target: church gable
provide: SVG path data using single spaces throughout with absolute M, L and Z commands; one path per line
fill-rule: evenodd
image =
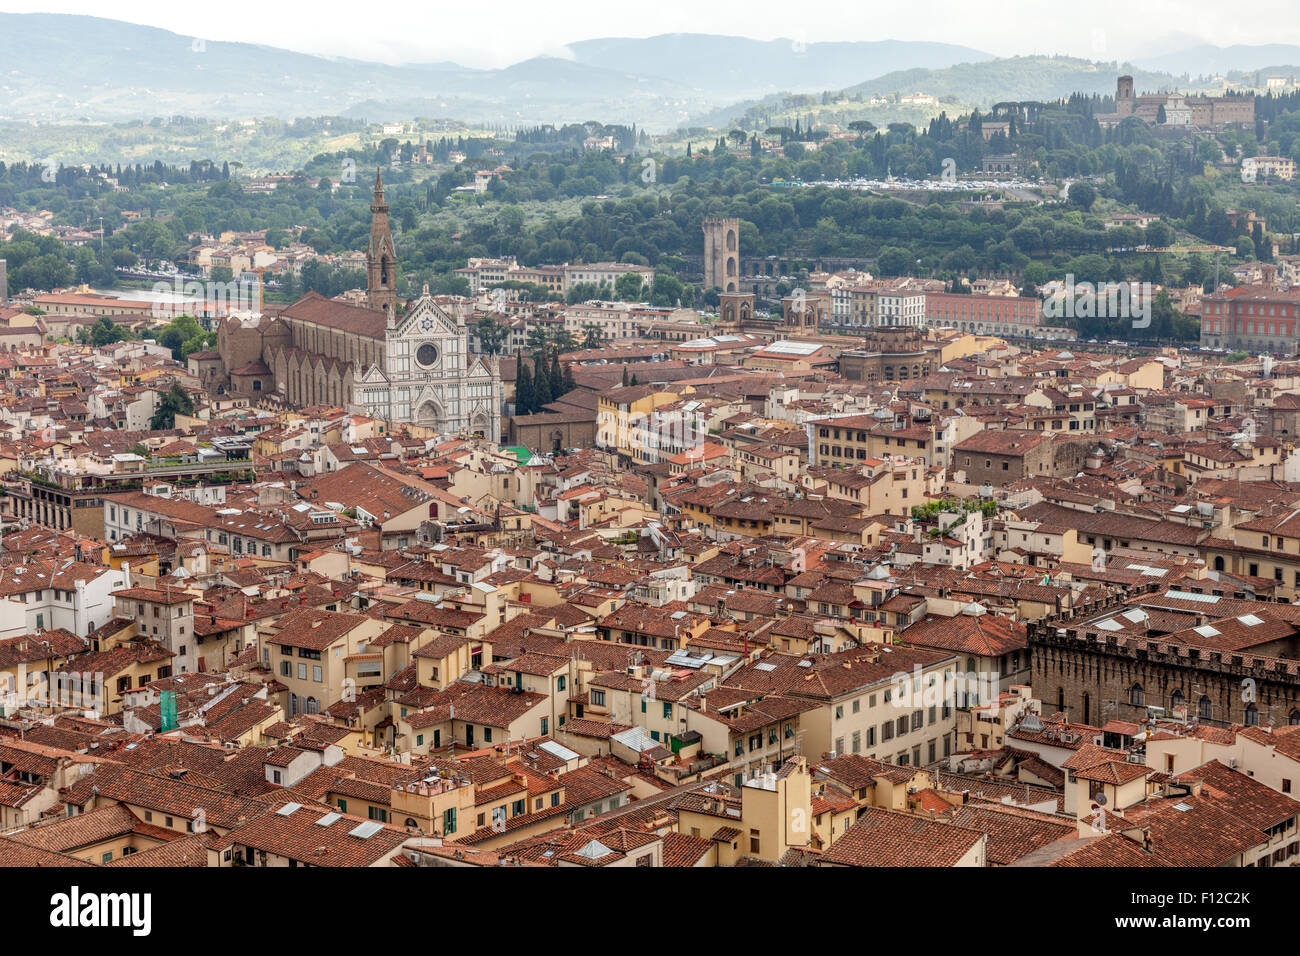
M 467 373 L 467 377 L 471 379 L 485 379 L 490 380 L 494 378 L 494 374 L 482 355 L 477 355 Z
M 412 303 L 406 314 L 397 326 L 397 337 L 411 339 L 447 336 L 458 336 L 464 334 L 453 318 L 449 316 L 437 305 L 427 291 Z
M 358 378 L 360 385 L 385 385 L 390 381 L 377 366 L 370 366 Z

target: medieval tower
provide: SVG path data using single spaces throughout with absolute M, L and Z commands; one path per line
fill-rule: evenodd
M 367 261 L 368 304 L 370 308 L 392 314 L 396 307 L 397 269 L 395 250 L 389 226 L 388 213 L 389 207 L 385 199 L 381 172 L 377 171 L 373 200 L 370 207 L 372 215 Z
M 718 288 L 725 292 L 735 292 L 739 290 L 739 255 L 738 242 L 739 218 L 705 218 L 702 225 L 704 236 L 704 285 L 706 289 Z
M 1135 111 L 1134 86 L 1133 77 L 1128 75 L 1118 76 L 1116 95 L 1116 113 L 1122 116 L 1133 116 Z

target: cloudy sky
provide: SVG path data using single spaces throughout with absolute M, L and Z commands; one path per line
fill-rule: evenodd
M 0 12 L 77 13 L 108 16 L 210 40 L 254 42 L 303 52 L 398 63 L 450 60 L 469 66 L 503 66 L 536 55 L 563 55 L 565 43 L 588 38 L 690 32 L 741 35 L 759 39 L 832 40 L 927 39 L 967 45 L 997 55 L 1066 53 L 1105 61 L 1167 52 L 1205 42 L 1219 44 L 1300 43 L 1300 22 L 1293 0 L 1256 0 L 1246 8 L 1213 0 L 1098 0 L 1078 2 L 1034 0 L 1005 0 L 977 4 L 964 0 L 890 0 L 822 0 L 805 8 L 782 0 L 384 0 L 372 4 L 346 0 L 232 5 L 178 3 L 173 0 L 125 0 L 112 7 L 89 0 L 0 0 Z M 815 9 L 815 21 L 800 25 L 791 10 Z

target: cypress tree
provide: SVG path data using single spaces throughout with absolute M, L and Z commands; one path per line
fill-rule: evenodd
M 558 399 L 564 392 L 564 375 L 561 365 L 558 350 L 553 356 L 553 361 L 550 370 L 550 384 L 552 396 L 552 400 Z
M 534 385 L 533 392 L 535 409 L 539 410 L 551 402 L 553 398 L 549 375 L 546 368 L 544 351 L 538 351 L 533 363 L 534 373 L 533 381 Z
M 534 396 L 533 392 L 532 377 L 526 362 L 522 357 L 518 361 L 518 368 L 516 386 L 516 408 L 517 414 L 529 414 L 532 410 Z

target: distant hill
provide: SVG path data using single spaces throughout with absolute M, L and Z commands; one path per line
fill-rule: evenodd
M 988 61 L 994 57 L 972 48 L 941 43 L 887 40 L 866 42 L 820 42 L 800 44 L 791 39 L 760 41 L 740 37 L 677 33 L 641 39 L 607 38 L 569 44 L 576 62 L 666 79 L 700 90 L 731 94 L 737 99 L 783 91 L 808 92 L 839 88 L 871 77 L 907 68 L 944 68 L 958 63 Z
M 634 123 L 654 132 L 694 124 L 720 125 L 749 106 L 764 107 L 779 94 L 926 92 L 947 104 L 980 105 L 1011 99 L 1053 99 L 1076 91 L 1111 93 L 1119 66 L 1071 58 L 1031 56 L 999 59 L 969 47 L 940 43 L 895 41 L 798 43 L 789 39 L 762 41 L 726 36 L 680 33 L 643 38 L 603 38 L 572 43 L 561 57 L 536 57 L 502 69 L 480 70 L 445 62 L 396 66 L 357 60 L 315 56 L 257 44 L 194 40 L 165 30 L 94 17 L 53 14 L 0 14 L 0 34 L 8 48 L 29 54 L 9 57 L 0 71 L 0 121 L 117 122 L 178 114 L 219 119 L 340 115 L 375 121 L 427 116 L 506 125 L 592 121 Z M 1197 47 L 1160 55 L 1133 71 L 1139 91 L 1185 86 L 1180 74 L 1258 68 L 1265 63 L 1300 62 L 1300 47 L 1273 45 L 1252 47 Z
M 1139 92 L 1186 86 L 1172 75 L 1140 70 L 1128 64 L 1098 63 L 1072 57 L 1026 56 L 957 64 L 943 69 L 911 69 L 896 71 L 842 88 L 825 91 L 829 106 L 790 107 L 787 102 L 792 90 L 711 110 L 693 116 L 690 125 L 720 128 L 738 123 L 748 128 L 769 118 L 802 115 L 817 122 L 843 124 L 859 117 L 876 123 L 898 121 L 918 123 L 944 109 L 949 113 L 987 107 L 1002 101 L 1051 101 L 1077 93 L 1114 95 L 1118 75 L 1132 74 Z M 924 107 L 912 105 L 870 106 L 870 97 L 918 92 L 930 94 L 939 104 Z
M 213 117 L 340 115 L 363 103 L 374 109 L 366 118 L 381 119 L 412 115 L 391 110 L 386 103 L 422 104 L 426 115 L 452 116 L 501 122 L 569 121 L 608 117 L 614 120 L 648 115 L 667 126 L 710 101 L 671 79 L 652 79 L 559 58 L 534 58 L 501 70 L 473 70 L 449 63 L 397 66 L 308 55 L 255 44 L 199 41 L 160 29 L 92 17 L 45 14 L 0 14 L 0 34 L 11 48 L 35 52 L 31 57 L 9 59 L 0 75 L 0 119 L 118 120 L 180 113 Z
M 709 108 L 781 89 L 815 90 L 861 80 L 903 66 L 936 67 L 988 55 L 961 46 L 893 41 L 796 45 L 790 40 L 763 42 L 731 37 L 680 34 L 640 39 L 588 40 L 571 46 L 572 58 L 538 57 L 498 70 L 476 70 L 449 63 L 397 66 L 303 54 L 257 44 L 194 40 L 165 30 L 94 17 L 53 14 L 0 14 L 0 33 L 9 49 L 29 51 L 31 56 L 9 58 L 0 74 L 0 120 L 117 121 L 175 114 L 214 117 L 350 115 L 378 121 L 419 115 L 501 123 L 571 122 L 592 119 L 668 129 Z
M 1128 73 L 1134 76 L 1135 86 L 1140 92 L 1176 86 L 1176 78 L 1168 74 L 1140 70 L 1129 65 L 1102 64 L 1071 57 L 1025 56 L 999 59 L 981 63 L 961 64 L 938 70 L 912 69 L 888 74 L 848 87 L 846 92 L 872 95 L 916 91 L 932 94 L 942 100 L 973 106 L 987 106 L 1000 101 L 1050 101 L 1076 93 L 1115 94 L 1117 76 Z

